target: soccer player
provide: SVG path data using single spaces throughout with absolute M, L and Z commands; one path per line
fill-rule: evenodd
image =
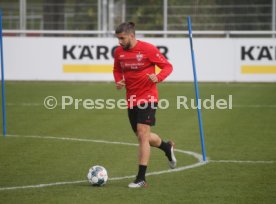
M 114 67 L 113 72 L 117 90 L 119 90 L 125 87 L 128 106 L 128 115 L 131 126 L 137 137 L 139 142 L 138 153 L 138 160 L 139 164 L 138 173 L 135 181 L 129 184 L 128 187 L 133 188 L 146 187 L 147 185 L 145 177 L 147 167 L 150 157 L 150 146 L 157 147 L 164 151 L 168 159 L 170 168 L 175 168 L 177 163 L 174 153 L 174 143 L 171 141 L 165 142 L 156 134 L 151 131 L 151 126 L 155 125 L 155 114 L 158 102 L 158 93 L 156 84 L 162 82 L 172 71 L 172 66 L 156 47 L 151 44 L 136 39 L 135 34 L 135 24 L 132 22 L 126 22 L 119 25 L 116 29 L 115 34 L 119 41 L 120 46 L 115 49 L 114 56 Z M 159 74 L 155 74 L 155 65 L 162 69 Z

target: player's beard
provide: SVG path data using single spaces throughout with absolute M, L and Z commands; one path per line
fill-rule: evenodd
M 129 50 L 131 46 L 130 40 L 127 44 L 123 45 L 120 46 L 122 46 L 124 50 Z

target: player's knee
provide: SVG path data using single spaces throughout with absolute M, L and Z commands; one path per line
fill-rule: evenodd
M 145 142 L 149 142 L 149 138 L 150 134 L 148 130 L 146 129 L 148 128 L 143 128 L 144 127 L 140 128 L 137 128 L 137 134 L 136 132 L 139 142 L 141 143 Z
M 138 138 L 139 144 L 149 143 L 149 139 L 144 135 L 139 135 Z

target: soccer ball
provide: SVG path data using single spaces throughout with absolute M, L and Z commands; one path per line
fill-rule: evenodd
M 87 178 L 90 184 L 94 186 L 101 186 L 105 185 L 108 179 L 108 175 L 106 170 L 103 166 L 95 165 L 97 166 L 92 166 L 89 170 L 88 175 L 87 173 Z

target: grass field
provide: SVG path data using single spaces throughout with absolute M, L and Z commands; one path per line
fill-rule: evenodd
M 156 149 L 152 149 L 152 155 L 148 170 L 149 173 L 158 173 L 147 177 L 149 187 L 145 189 L 128 189 L 126 185 L 134 179 L 123 177 L 136 175 L 137 165 L 137 147 L 129 144 L 111 143 L 113 142 L 138 143 L 131 130 L 127 117 L 126 110 L 114 109 L 94 109 L 88 110 L 81 106 L 76 110 L 73 105 L 62 110 L 61 101 L 62 96 L 70 96 L 76 99 L 119 99 L 124 98 L 124 92 L 116 91 L 113 83 L 63 82 L 6 82 L 7 131 L 8 137 L 0 137 L 0 203 L 101 203 L 165 203 L 194 203 L 244 203 L 255 204 L 264 203 L 271 204 L 276 202 L 276 83 L 200 83 L 200 90 L 201 98 L 206 99 L 213 95 L 218 99 L 227 99 L 231 94 L 233 98 L 233 108 L 222 110 L 216 109 L 212 110 L 202 109 L 206 151 L 209 163 L 194 168 L 186 169 L 184 167 L 198 164 L 198 160 L 194 157 L 180 151 L 176 152 L 178 163 L 179 171 L 162 173 L 168 169 L 167 162 L 162 152 Z M 194 99 L 194 88 L 192 83 L 164 83 L 159 85 L 160 98 L 169 100 L 170 108 L 157 111 L 157 125 L 152 129 L 166 139 L 173 139 L 176 143 L 178 150 L 189 151 L 201 154 L 200 141 L 196 109 L 176 109 L 176 96 L 186 96 Z M 86 181 L 86 175 L 89 167 L 96 164 L 103 165 L 108 171 L 110 179 L 105 187 L 91 187 Z M 55 96 L 58 101 L 58 106 L 54 109 L 49 110 L 44 107 L 43 103 L 46 96 Z M 48 184 L 51 186 L 43 186 L 38 184 Z

